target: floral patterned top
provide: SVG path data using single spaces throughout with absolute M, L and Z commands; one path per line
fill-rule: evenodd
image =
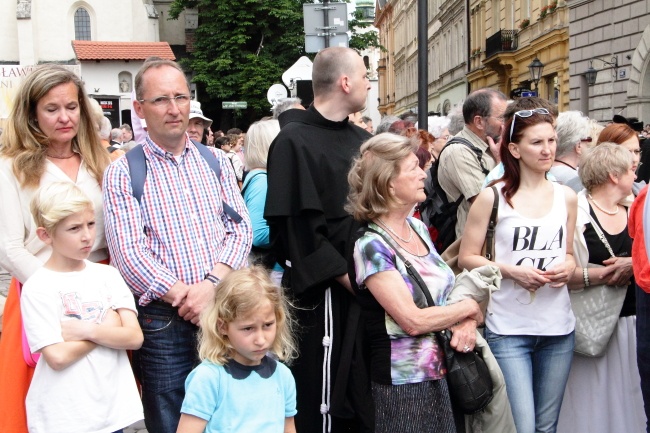
M 442 348 L 438 344 L 434 332 L 416 336 L 410 336 L 405 332 L 374 298 L 364 283 L 369 276 L 386 271 L 399 271 L 413 297 L 415 304 L 420 308 L 428 307 L 426 299 L 416 282 L 411 279 L 402 260 L 396 256 L 394 248 L 397 244 L 390 245 L 377 234 L 368 231 L 356 241 L 353 253 L 356 277 L 358 301 L 364 310 L 366 319 L 366 328 L 370 339 L 372 364 L 371 377 L 374 382 L 390 385 L 414 383 L 441 379 L 446 373 Z M 433 300 L 439 306 L 444 306 L 448 295 L 453 288 L 455 279 L 453 272 L 437 253 L 430 239 L 425 225 L 417 219 L 408 218 L 409 223 L 427 246 L 429 251 L 424 256 L 415 256 L 400 248 L 400 253 L 410 262 L 425 282 Z M 390 240 L 390 235 L 375 223 L 369 223 L 369 227 L 383 234 Z

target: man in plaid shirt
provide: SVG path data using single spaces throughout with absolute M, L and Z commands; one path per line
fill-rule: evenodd
M 190 92 L 184 73 L 176 63 L 168 60 L 155 60 L 144 64 L 135 78 L 136 99 L 134 106 L 137 115 L 147 121 L 148 133 L 143 148 L 147 171 L 141 199 L 134 196 L 127 158 L 118 159 L 105 173 L 103 189 L 107 239 L 113 265 L 119 269 L 138 301 L 139 320 L 145 336 L 143 347 L 134 354 L 134 367 L 142 386 L 146 428 L 151 432 L 172 433 L 176 431 L 183 399 L 185 378 L 197 363 L 196 336 L 199 315 L 213 295 L 219 280 L 232 270 L 245 266 L 252 240 L 251 224 L 230 163 L 223 152 L 213 149 L 212 153 L 221 168 L 219 177 L 186 134 L 189 119 Z M 243 217 L 238 223 L 224 212 L 225 203 Z

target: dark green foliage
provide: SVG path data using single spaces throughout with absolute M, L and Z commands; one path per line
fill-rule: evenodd
M 185 8 L 199 8 L 199 25 L 195 33 L 194 51 L 189 59 L 184 62 L 184 67 L 193 72 L 193 80 L 205 90 L 212 100 L 229 101 L 247 101 L 249 109 L 246 117 L 252 120 L 269 114 L 269 104 L 265 95 L 272 84 L 280 82 L 282 73 L 304 55 L 304 41 L 302 4 L 311 1 L 295 0 L 175 0 L 170 7 L 170 16 L 175 19 Z M 369 45 L 378 45 L 377 36 L 375 31 L 372 35 L 353 35 L 350 47 L 360 49 Z

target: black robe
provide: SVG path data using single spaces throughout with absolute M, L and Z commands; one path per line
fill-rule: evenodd
M 312 106 L 307 110 L 289 110 L 280 115 L 281 132 L 271 145 L 267 164 L 268 174 L 268 191 L 264 215 L 269 225 L 272 248 L 280 263 L 286 268 L 283 284 L 298 307 L 296 313 L 300 327 L 299 342 L 300 356 L 292 367 L 297 387 L 298 414 L 296 418 L 297 431 L 317 432 L 322 430 L 322 418 L 320 412 L 323 359 L 322 338 L 324 334 L 324 295 L 327 288 L 332 287 L 333 341 L 331 369 L 333 377 L 330 411 L 334 416 L 353 417 L 354 413 L 344 397 L 349 396 L 347 375 L 349 371 L 356 330 L 356 322 L 349 326 L 349 313 L 358 307 L 347 290 L 334 281 L 335 277 L 347 273 L 347 254 L 352 245 L 350 240 L 358 225 L 344 209 L 348 193 L 347 174 L 362 142 L 371 137 L 368 132 L 344 120 L 337 123 L 326 119 Z M 346 360 L 340 364 L 344 337 L 348 339 Z M 335 419 L 332 432 L 362 430 L 338 427 Z M 346 377 L 345 383 L 337 380 L 337 376 Z

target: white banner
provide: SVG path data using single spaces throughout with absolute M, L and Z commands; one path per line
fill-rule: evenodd
M 0 119 L 6 119 L 8 118 L 15 99 L 23 79 L 32 72 L 36 65 L 0 65 Z M 70 69 L 81 77 L 80 65 L 62 65 Z

